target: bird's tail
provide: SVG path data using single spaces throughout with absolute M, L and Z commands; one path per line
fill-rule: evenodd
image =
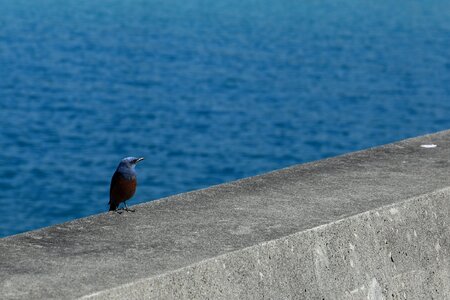
M 109 204 L 110 206 L 109 211 L 115 211 L 117 208 L 117 206 L 114 202 L 110 201 Z

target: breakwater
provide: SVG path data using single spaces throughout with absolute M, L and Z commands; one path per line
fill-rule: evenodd
M 52 298 L 119 299 L 160 298 L 164 299 L 231 298 L 280 299 L 294 298 L 335 299 L 399 299 L 448 298 L 450 294 L 450 230 L 450 130 L 332 158 L 296 166 L 257 176 L 135 206 L 137 213 L 105 213 L 1 239 L 0 290 L 4 299 L 47 299 Z M 423 148 L 429 144 L 435 144 L 435 148 Z

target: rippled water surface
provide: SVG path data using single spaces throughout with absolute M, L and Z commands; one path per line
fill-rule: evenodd
M 107 207 L 110 178 L 121 158 L 127 156 L 145 156 L 146 160 L 138 167 L 139 187 L 132 204 L 265 172 L 290 165 L 328 157 L 450 127 L 450 1 L 346 1 L 281 1 L 120 0 L 92 1 L 0 0 L 0 204 L 3 209 L 0 218 L 0 237 L 104 211 Z

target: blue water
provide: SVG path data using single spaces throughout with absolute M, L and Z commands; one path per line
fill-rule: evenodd
M 390 1 L 328 0 L 324 1 L 258 0 L 207 1 L 195 0 L 120 0 L 94 1 L 0 0 L 0 207 L 0 237 L 101 212 L 107 210 L 110 177 L 122 157 L 133 155 L 147 157 L 138 167 L 138 190 L 132 204 L 257 174 L 287 166 L 332 156 L 450 127 L 450 0 L 419 1 L 409 0 Z

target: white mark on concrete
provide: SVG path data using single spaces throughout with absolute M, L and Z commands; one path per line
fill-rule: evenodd
M 396 208 L 392 208 L 389 210 L 392 215 L 395 215 L 399 213 L 398 209 Z
M 417 233 L 415 229 L 414 232 L 414 236 L 417 237 Z
M 441 247 L 439 242 L 440 241 L 436 242 L 435 247 L 435 249 L 438 253 L 440 251 Z
M 410 234 L 411 233 L 407 233 L 407 236 L 406 234 L 408 242 L 411 242 L 412 238 Z
M 354 267 L 354 263 L 352 259 L 350 259 L 350 265 L 353 269 Z
M 358 236 L 355 232 L 354 234 L 355 238 L 358 238 Z
M 364 285 L 360 287 L 350 291 L 349 293 L 352 294 L 358 293 L 360 290 L 363 291 L 365 290 L 365 286 Z
M 373 278 L 368 291 L 367 298 L 369 300 L 380 300 L 384 299 L 381 287 L 376 279 L 377 278 Z
M 355 246 L 353 244 L 349 243 L 349 246 L 351 250 L 355 250 Z
M 223 265 L 222 265 L 225 270 L 226 267 L 225 262 Z
M 326 250 L 324 249 L 320 246 L 316 246 L 315 251 L 315 263 L 316 271 L 322 270 L 326 269 L 329 265 L 329 260 L 326 253 Z
M 261 272 L 259 272 L 259 275 L 261 279 L 264 277 L 263 273 Z
M 380 213 L 378 211 L 374 213 L 377 214 L 375 215 L 380 216 Z
M 426 148 L 435 148 L 438 146 L 435 144 L 423 144 L 419 147 Z
M 434 211 L 433 214 L 435 218 L 436 219 L 437 219 L 437 215 Z

